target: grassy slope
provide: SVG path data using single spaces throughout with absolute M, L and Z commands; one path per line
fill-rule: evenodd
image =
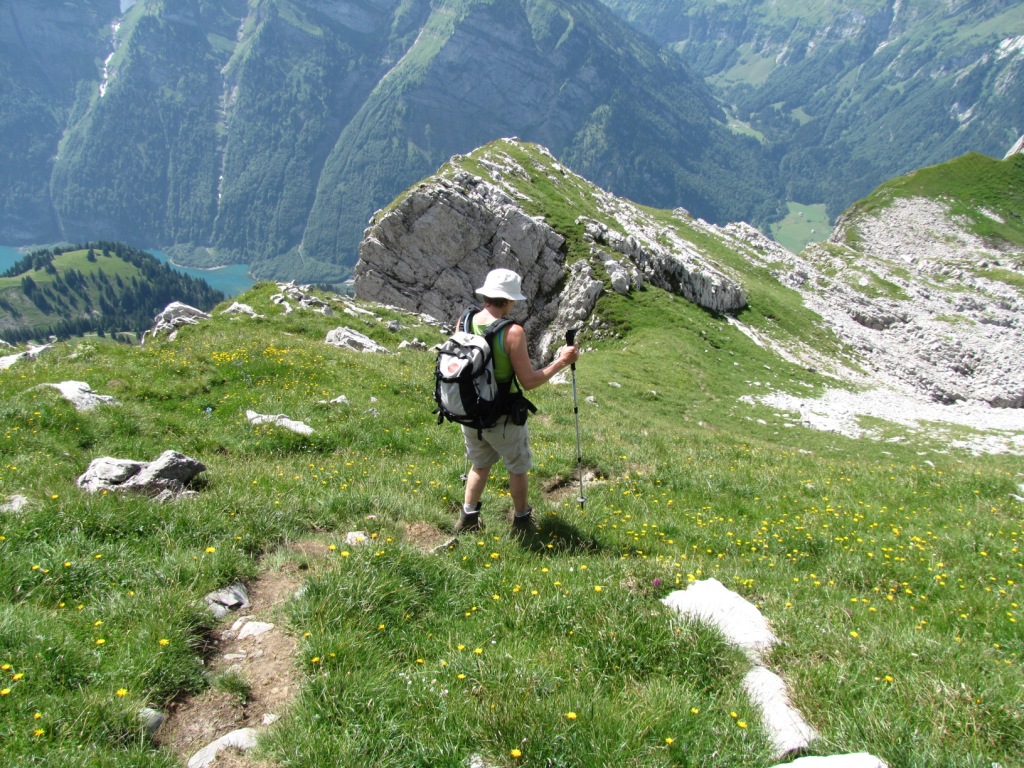
M 969 153 L 951 161 L 923 169 L 887 182 L 866 198 L 853 205 L 847 215 L 871 215 L 889 206 L 895 198 L 922 197 L 948 202 L 952 216 L 960 218 L 968 230 L 983 238 L 1024 250 L 1024 154 L 1018 153 L 1005 160 L 997 160 L 975 153 Z M 993 212 L 1003 219 L 1002 223 L 983 212 Z
M 823 205 L 805 205 L 793 202 L 787 204 L 789 213 L 785 218 L 771 226 L 771 236 L 779 243 L 794 253 L 800 253 L 810 242 L 819 242 L 827 239 L 831 231 L 831 226 Z
M 879 446 L 784 426 L 772 411 L 736 403 L 738 396 L 767 387 L 809 392 L 819 381 L 771 357 L 726 323 L 659 291 L 603 299 L 598 311 L 628 320 L 622 340 L 593 343 L 577 367 L 584 460 L 608 479 L 587 486 L 584 510 L 568 495 L 541 495 L 540 487 L 572 479 L 576 468 L 571 389 L 552 385 L 535 391 L 533 499 L 544 525 L 538 548 L 520 545 L 507 536 L 505 474 L 497 469 L 484 504 L 489 530 L 445 554 L 427 556 L 403 541 L 406 524 L 451 525 L 464 467 L 457 429 L 436 426 L 431 411 L 433 354 L 411 351 L 388 357 L 338 351 L 322 344 L 327 330 L 347 323 L 394 349 L 402 337 L 437 342 L 440 334 L 404 316 L 397 335 L 377 323 L 279 311 L 264 284 L 241 297 L 268 318 L 220 318 L 181 331 L 177 340 L 130 348 L 98 341 L 65 346 L 0 373 L 0 488 L 32 498 L 32 509 L 0 518 L 0 686 L 0 735 L 14 763 L 171 766 L 175 759 L 142 738 L 134 712 L 203 688 L 203 635 L 213 622 L 195 604 L 204 593 L 259 571 L 261 557 L 299 538 L 339 544 L 338 555 L 289 609 L 290 627 L 300 637 L 304 685 L 296 704 L 264 743 L 265 756 L 281 765 L 463 765 L 477 752 L 502 765 L 771 766 L 762 728 L 739 686 L 746 663 L 707 629 L 673 626 L 656 598 L 694 579 L 714 577 L 758 603 L 785 643 L 770 659 L 823 736 L 821 751 L 871 751 L 895 766 L 1014 764 L 1024 731 L 1019 709 L 1021 533 L 1015 462 L 999 457 L 977 460 L 912 444 Z M 149 459 L 171 447 L 207 463 L 197 500 L 156 506 L 143 499 L 84 495 L 73 482 L 94 457 Z M 80 379 L 122 403 L 85 416 L 38 383 Z M 311 438 L 245 423 L 246 408 L 304 420 L 317 430 Z M 345 551 L 344 533 L 359 528 L 375 536 L 372 546 Z M 341 393 L 352 403 L 330 410 L 316 402 Z M 751 314 L 766 312 L 755 290 Z
M 59 315 L 45 314 L 24 296 L 21 285 L 22 278 L 28 276 L 41 288 L 53 284 L 56 275 L 37 268 L 16 277 L 0 277 L 0 296 L 8 301 L 22 316 L 16 320 L 18 325 L 39 328 L 51 325 L 62 319 Z M 141 271 L 127 262 L 114 256 L 105 256 L 97 250 L 96 262 L 87 261 L 87 250 L 66 252 L 54 258 L 53 264 L 59 275 L 73 269 L 82 273 L 86 278 L 103 271 L 112 282 L 116 276 L 129 283 L 133 276 L 142 279 Z M 88 292 L 93 304 L 98 306 L 100 289 L 92 284 Z M 11 320 L 9 313 L 0 309 L 0 325 Z

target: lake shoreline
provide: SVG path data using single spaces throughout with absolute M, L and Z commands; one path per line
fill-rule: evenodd
M 251 288 L 257 282 L 248 274 L 248 264 L 227 264 L 204 268 L 184 266 L 176 263 L 164 252 L 159 249 L 142 248 L 142 250 L 178 272 L 206 281 L 214 288 L 223 292 L 226 298 L 233 298 Z M 4 272 L 27 255 L 28 251 L 23 250 L 24 246 L 0 245 L 0 273 Z

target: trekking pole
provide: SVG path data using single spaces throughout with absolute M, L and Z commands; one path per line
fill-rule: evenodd
M 576 380 L 576 366 L 573 362 L 571 365 L 571 374 L 575 420 L 577 453 L 579 484 L 580 490 L 578 501 L 582 510 L 584 507 L 585 500 L 583 485 L 583 472 L 580 433 L 579 418 L 579 413 Z M 566 331 L 566 344 L 573 347 L 577 329 L 570 329 Z

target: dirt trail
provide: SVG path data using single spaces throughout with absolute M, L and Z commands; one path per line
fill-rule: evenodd
M 309 541 L 292 544 L 288 549 L 289 558 L 277 569 L 269 569 L 248 586 L 250 606 L 224 619 L 224 627 L 212 633 L 213 649 L 206 662 L 209 678 L 216 683 L 201 694 L 176 704 L 155 736 L 158 741 L 179 755 L 183 765 L 197 752 L 218 738 L 237 729 L 264 726 L 283 715 L 301 686 L 301 674 L 296 665 L 298 640 L 287 631 L 283 605 L 298 589 L 311 571 L 326 566 L 330 552 L 325 543 Z M 234 749 L 222 749 L 210 765 L 219 768 L 271 768 L 270 764 L 253 760 L 247 754 Z

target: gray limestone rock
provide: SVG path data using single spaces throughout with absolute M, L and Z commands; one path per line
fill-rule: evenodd
M 204 597 L 204 602 L 216 618 L 220 619 L 232 612 L 246 609 L 250 607 L 247 589 L 244 584 L 236 583 L 210 593 Z
M 530 319 L 523 324 L 529 337 L 535 319 L 544 314 L 544 307 L 564 277 L 564 238 L 541 220 L 527 215 L 511 196 L 497 186 L 464 172 L 457 172 L 451 179 L 440 178 L 411 190 L 395 207 L 382 215 L 368 229 L 360 246 L 360 259 L 355 270 L 355 290 L 358 297 L 441 318 L 454 319 L 474 297 L 474 293 L 491 269 L 501 267 L 513 269 L 523 277 L 523 291 L 530 309 Z
M 251 410 L 247 410 L 246 413 L 247 420 L 254 425 L 271 424 L 302 435 L 310 435 L 315 432 L 311 427 L 303 422 L 297 421 L 290 418 L 283 414 L 268 415 L 264 414 L 260 414 Z
M 364 236 L 355 273 L 355 292 L 361 298 L 453 321 L 469 303 L 479 302 L 474 293 L 492 268 L 509 268 L 523 276 L 524 302 L 513 309 L 512 318 L 522 323 L 537 363 L 551 359 L 567 328 L 593 327 L 596 298 L 606 286 L 593 274 L 595 264 L 605 268 L 610 289 L 625 294 L 651 284 L 671 291 L 715 312 L 734 312 L 746 306 L 745 294 L 739 284 L 713 265 L 709 257 L 632 205 L 595 189 L 601 211 L 614 217 L 617 227 L 581 217 L 591 249 L 591 258 L 567 268 L 564 237 L 539 218 L 526 214 L 518 191 L 506 180 L 529 177 L 530 172 L 508 155 L 500 165 L 489 163 L 490 181 L 458 169 L 449 177 L 437 176 L 406 193 L 390 210 L 376 214 Z
M 329 332 L 325 340 L 327 344 L 341 348 L 360 352 L 389 353 L 388 349 L 374 341 L 365 335 L 343 326 Z
M 49 344 L 38 346 L 30 346 L 27 350 L 0 357 L 0 370 L 5 370 L 19 361 L 23 359 L 30 359 L 36 357 L 44 351 L 52 346 Z
M 245 315 L 254 319 L 264 318 L 265 316 L 256 312 L 250 305 L 237 302 L 233 302 L 229 307 L 221 311 L 221 315 Z
M 12 513 L 16 514 L 28 508 L 31 504 L 30 500 L 22 494 L 14 494 L 7 499 L 4 503 L 0 504 L 0 513 Z
M 124 492 L 135 492 L 154 497 L 170 492 L 176 498 L 185 491 L 185 486 L 207 468 L 199 461 L 174 451 L 166 451 L 152 463 L 106 457 L 93 460 L 87 469 L 76 481 L 79 487 L 90 493 L 105 491 Z
M 155 338 L 164 333 L 168 334 L 168 340 L 174 340 L 179 328 L 186 325 L 195 325 L 202 321 L 210 318 L 209 314 L 181 302 L 173 302 L 155 317 L 155 324 L 153 328 L 143 334 L 142 342 L 144 343 L 149 338 Z
M 58 383 L 54 383 L 42 385 L 57 389 L 65 399 L 72 403 L 77 411 L 88 411 L 100 405 L 116 405 L 117 401 L 111 396 L 97 394 L 87 382 L 73 381 L 65 381 Z
M 257 729 L 249 727 L 232 731 L 209 744 L 194 754 L 187 762 L 187 768 L 206 768 L 212 764 L 217 757 L 218 752 L 226 748 L 233 748 L 245 751 L 255 747 L 257 739 Z

